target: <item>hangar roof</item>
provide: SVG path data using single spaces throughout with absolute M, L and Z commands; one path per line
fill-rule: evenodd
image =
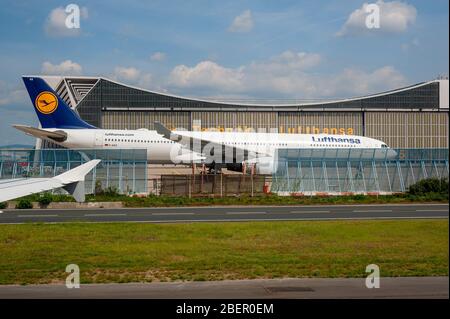
M 124 101 L 123 105 L 103 105 L 102 110 L 216 110 L 239 111 L 280 111 L 325 110 L 353 110 L 357 109 L 384 110 L 390 109 L 399 110 L 427 110 L 448 111 L 449 104 L 448 91 L 448 79 L 440 79 L 423 82 L 396 89 L 369 95 L 342 99 L 324 100 L 259 100 L 255 102 L 251 100 L 226 100 L 185 97 L 136 87 L 104 77 L 70 76 L 42 76 L 57 92 L 65 101 L 75 108 L 92 90 L 103 83 L 122 88 L 129 89 L 130 95 L 138 93 L 142 96 L 151 96 L 152 103 L 133 105 Z

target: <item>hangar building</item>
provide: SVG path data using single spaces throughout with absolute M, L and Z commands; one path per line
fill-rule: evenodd
M 382 140 L 393 148 L 448 148 L 449 126 L 449 79 L 441 79 L 424 82 L 402 88 L 366 96 L 338 100 L 314 102 L 282 103 L 269 101 L 254 103 L 231 101 L 227 102 L 183 97 L 137 88 L 102 77 L 44 77 L 56 90 L 70 106 L 74 108 L 86 122 L 101 128 L 112 129 L 133 129 L 144 128 L 153 129 L 153 121 L 160 121 L 172 129 L 203 130 L 236 130 L 275 131 L 287 133 L 321 133 L 359 135 L 366 136 Z M 43 148 L 47 145 L 37 145 Z

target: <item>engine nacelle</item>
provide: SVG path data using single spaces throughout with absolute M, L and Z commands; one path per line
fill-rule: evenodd
M 271 175 L 275 173 L 277 168 L 273 157 L 260 157 L 258 158 L 252 159 L 247 161 L 247 166 L 251 168 L 251 165 L 255 165 L 255 174 L 266 175 Z
M 267 175 L 271 175 L 275 173 L 276 171 L 276 167 L 274 167 L 274 162 L 273 158 L 269 157 L 265 157 L 267 158 L 261 158 L 256 162 L 255 171 L 256 174 Z
M 256 158 L 248 160 L 243 163 L 227 163 L 226 166 L 227 170 L 232 171 L 239 172 L 243 172 L 245 166 L 246 173 L 251 173 L 252 167 L 255 164 L 255 169 L 254 174 L 265 175 L 271 175 L 276 172 L 276 168 L 273 157 L 259 157 L 261 158 Z
M 227 171 L 228 170 L 238 172 L 243 172 L 243 164 L 241 163 L 230 163 L 226 164 Z

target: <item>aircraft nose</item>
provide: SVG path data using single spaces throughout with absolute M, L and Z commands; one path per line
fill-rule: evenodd
M 387 159 L 388 158 L 392 159 L 397 157 L 398 153 L 394 150 L 392 149 L 388 149 L 387 155 Z

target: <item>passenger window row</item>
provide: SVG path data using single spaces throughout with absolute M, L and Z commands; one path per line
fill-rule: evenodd
M 108 142 L 125 142 L 142 143 L 174 143 L 173 141 L 163 140 L 144 140 L 126 139 L 114 139 L 108 138 L 104 140 Z
M 269 145 L 284 146 L 288 146 L 288 144 L 286 143 L 272 143 L 252 142 L 222 142 L 222 144 L 227 145 L 249 145 L 260 146 Z
M 310 146 L 315 147 L 324 147 L 324 146 L 336 148 L 354 148 L 358 146 L 350 144 L 349 145 L 343 144 L 310 144 Z

